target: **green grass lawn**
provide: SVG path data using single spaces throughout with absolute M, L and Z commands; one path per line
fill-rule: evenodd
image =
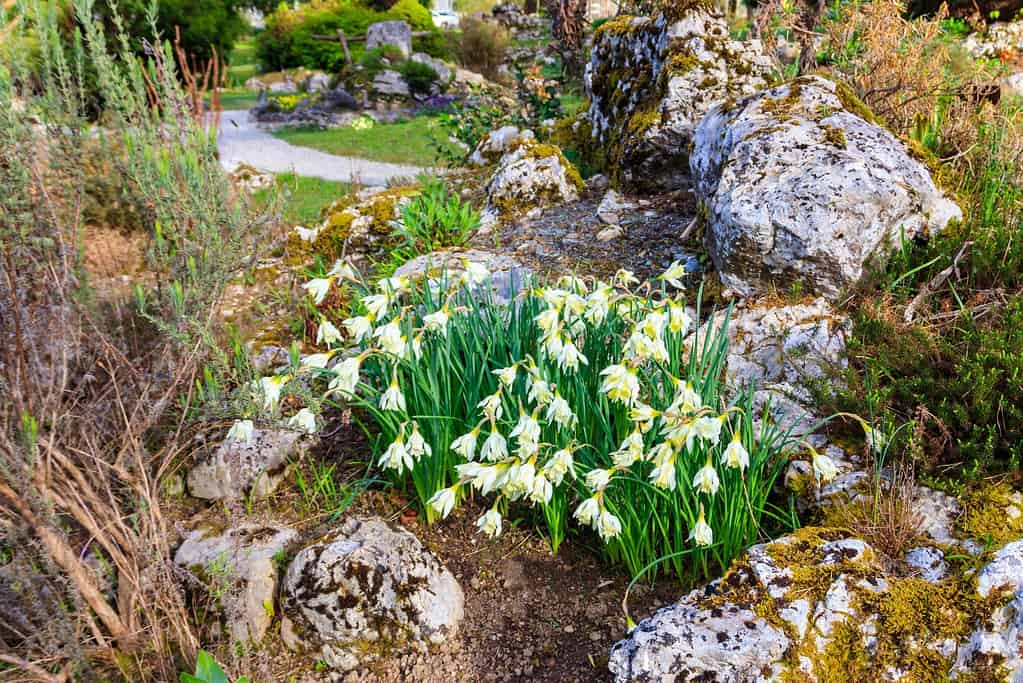
M 276 176 L 280 189 L 283 194 L 282 205 L 282 221 L 287 225 L 297 225 L 310 226 L 319 222 L 320 212 L 324 206 L 347 195 L 351 190 L 351 184 L 314 178 L 298 176 L 291 173 L 281 173 Z M 271 190 L 260 190 L 253 195 L 256 202 L 265 204 L 270 198 Z
M 357 157 L 379 161 L 427 166 L 440 165 L 436 151 L 430 141 L 429 135 L 432 130 L 438 137 L 443 134 L 438 130 L 435 117 L 420 116 L 410 120 L 389 124 L 377 124 L 368 129 L 360 130 L 346 127 L 323 130 L 312 128 L 291 128 L 275 131 L 274 136 L 295 145 L 309 147 L 332 154 Z

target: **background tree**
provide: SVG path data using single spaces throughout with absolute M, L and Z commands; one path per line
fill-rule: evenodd
M 552 22 L 552 33 L 557 42 L 557 47 L 561 58 L 564 71 L 568 74 L 579 75 L 582 70 L 582 48 L 586 9 L 586 0 L 547 0 L 547 10 Z

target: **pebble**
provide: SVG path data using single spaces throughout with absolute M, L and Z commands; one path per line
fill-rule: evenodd
M 602 638 L 602 634 L 598 631 L 594 631 L 589 634 L 590 640 L 594 642 L 599 642 Z
M 563 631 L 564 633 L 571 634 L 575 632 L 575 628 L 573 625 L 569 624 L 569 625 L 564 626 Z

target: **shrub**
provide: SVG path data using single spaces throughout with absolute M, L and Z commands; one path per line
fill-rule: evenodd
M 499 80 L 499 67 L 505 60 L 510 38 L 508 31 L 498 24 L 470 16 L 461 18 L 461 33 L 454 36 L 453 50 L 459 64 L 465 68 L 480 73 L 491 80 Z
M 364 314 L 342 322 L 361 350 L 333 368 L 314 371 L 328 383 L 328 393 L 364 407 L 379 431 L 373 447 L 380 466 L 398 485 L 410 485 L 431 522 L 443 518 L 474 489 L 493 503 L 477 524 L 489 536 L 500 532 L 503 517 L 520 511 L 543 529 L 555 550 L 568 532 L 570 518 L 600 535 L 609 558 L 623 564 L 636 576 L 665 558 L 680 577 L 704 576 L 727 567 L 734 557 L 759 536 L 772 485 L 785 462 L 783 451 L 789 437 L 764 421 L 754 427 L 751 391 L 727 400 L 718 381 L 727 349 L 726 323 L 686 344 L 690 323 L 682 295 L 673 295 L 667 285 L 655 291 L 631 289 L 636 279 L 622 270 L 611 284 L 565 277 L 556 286 L 512 292 L 513 303 L 498 303 L 485 267 L 466 263 L 464 274 L 415 283 L 394 276 L 380 281 L 375 289 L 361 291 Z M 328 276 L 306 284 L 316 300 L 323 300 L 335 279 L 357 279 L 350 266 L 339 261 Z M 265 378 L 276 405 L 284 378 Z M 663 277 L 673 283 L 681 268 L 675 264 Z M 817 463 L 825 473 L 833 467 L 822 455 Z M 338 327 L 324 318 L 320 327 L 334 333 Z
M 480 223 L 480 216 L 469 203 L 463 203 L 456 193 L 449 192 L 442 178 L 425 178 L 422 193 L 415 197 L 410 204 L 402 208 L 402 226 L 398 233 L 404 241 L 396 250 L 398 257 L 405 260 L 443 248 L 464 246 Z
M 399 65 L 398 70 L 402 75 L 409 87 L 410 92 L 414 95 L 429 95 L 433 86 L 438 80 L 438 74 L 433 68 L 426 64 L 412 60 L 407 60 Z

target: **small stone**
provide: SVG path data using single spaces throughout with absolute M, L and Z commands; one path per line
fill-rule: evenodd
M 605 228 L 597 233 L 596 238 L 599 242 L 608 242 L 621 237 L 624 233 L 623 229 L 617 225 L 616 225 Z

